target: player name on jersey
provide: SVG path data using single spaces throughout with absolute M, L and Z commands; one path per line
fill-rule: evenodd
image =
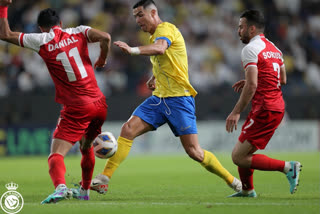
M 264 57 L 264 59 L 273 58 L 277 59 L 281 59 L 281 54 L 279 52 L 275 52 L 269 51 L 268 52 L 264 52 L 262 53 Z
M 60 48 L 65 47 L 76 42 L 78 42 L 77 38 L 76 40 L 72 35 L 71 37 L 60 41 L 59 43 L 53 44 L 49 44 L 48 47 L 48 51 L 50 51 L 50 52 Z

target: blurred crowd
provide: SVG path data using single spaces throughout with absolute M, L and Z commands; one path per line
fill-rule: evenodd
M 267 22 L 266 31 L 266 37 L 276 44 L 283 52 L 288 74 L 288 85 L 283 88 L 285 94 L 296 95 L 320 92 L 320 3 L 316 0 L 165 0 L 159 1 L 155 0 L 162 20 L 174 23 L 181 31 L 185 39 L 188 52 L 190 81 L 199 93 L 213 93 L 222 87 L 229 86 L 244 76 L 240 60 L 240 55 L 243 45 L 239 39 L 237 31 L 240 14 L 247 9 L 259 9 L 263 11 Z M 31 1 L 18 0 L 13 0 L 13 4 L 9 8 L 8 18 L 12 30 L 29 33 L 40 32 L 36 23 L 38 12 L 43 9 L 49 7 L 56 8 L 60 14 L 64 28 L 82 25 L 87 25 L 110 33 L 113 41 L 119 40 L 124 41 L 133 46 L 144 44 L 148 41 L 148 34 L 144 33 L 138 28 L 132 15 L 132 6 L 137 1 L 121 0 L 38 0 Z M 6 97 L 13 93 L 18 92 L 38 93 L 45 94 L 53 91 L 53 83 L 41 58 L 35 52 L 0 41 L 0 97 Z M 104 69 L 96 70 L 96 76 L 99 85 L 106 96 L 111 96 L 123 93 L 134 92 L 142 96 L 150 95 L 144 84 L 151 74 L 151 66 L 148 57 L 140 56 L 131 57 L 124 54 L 116 47 L 112 46 L 107 65 Z M 90 54 L 93 64 L 99 52 L 98 44 L 91 44 L 90 49 Z

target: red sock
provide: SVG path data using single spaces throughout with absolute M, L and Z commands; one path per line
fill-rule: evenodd
M 53 183 L 56 188 L 59 184 L 66 184 L 65 179 L 65 174 L 66 170 L 64 162 L 64 158 L 61 154 L 55 153 L 49 156 L 51 157 L 48 158 L 49 172 L 50 175 Z
M 268 156 L 260 154 L 256 154 L 252 156 L 252 159 L 251 168 L 266 171 L 280 171 L 282 172 L 284 170 L 285 162 L 280 160 L 269 158 Z
M 93 147 L 89 148 L 91 149 L 83 150 L 80 149 L 80 150 L 82 154 L 81 164 L 82 172 L 82 187 L 87 190 L 88 189 L 90 189 L 90 186 L 93 173 L 95 164 L 95 156 L 94 154 Z
M 242 168 L 238 167 L 238 170 L 241 182 L 242 182 L 242 189 L 248 191 L 254 189 L 253 180 L 253 175 L 254 169 L 246 168 Z

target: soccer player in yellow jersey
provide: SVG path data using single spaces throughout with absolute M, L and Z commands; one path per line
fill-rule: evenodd
M 195 111 L 195 103 L 194 98 L 197 93 L 190 83 L 188 75 L 188 65 L 186 47 L 183 37 L 175 25 L 167 22 L 162 22 L 158 15 L 157 9 L 155 3 L 151 0 L 141 0 L 133 6 L 133 14 L 137 23 L 144 32 L 150 33 L 149 45 L 137 47 L 130 47 L 126 43 L 119 41 L 113 43 L 122 49 L 125 53 L 133 55 L 149 55 L 153 66 L 153 76 L 148 80 L 147 85 L 149 89 L 153 90 L 153 95 L 144 101 L 133 113 L 129 120 L 123 124 L 118 142 L 118 150 L 116 154 L 109 159 L 102 174 L 97 175 L 91 182 L 91 189 L 104 194 L 107 190 L 109 180 L 119 165 L 127 156 L 132 145 L 133 140 L 138 136 L 150 131 L 155 130 L 163 124 L 168 123 L 173 133 L 180 138 L 182 145 L 189 156 L 194 160 L 198 162 L 209 171 L 221 177 L 232 188 L 237 192 L 241 190 L 241 182 L 226 170 L 212 153 L 201 148 L 198 141 Z

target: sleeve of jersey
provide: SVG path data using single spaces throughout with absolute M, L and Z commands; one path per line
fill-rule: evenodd
M 91 28 L 91 27 L 83 25 L 81 25 L 77 27 L 77 30 L 81 32 L 86 38 L 89 42 L 91 42 L 89 38 L 88 33 Z
M 41 34 L 33 33 L 30 34 L 20 33 L 19 38 L 19 45 L 22 47 L 28 48 L 35 51 L 39 52 L 40 48 L 40 46 L 42 39 L 43 39 Z
M 258 55 L 250 46 L 246 46 L 242 51 L 241 56 L 242 64 L 244 69 L 246 69 L 251 66 L 257 66 L 258 59 Z
M 154 43 L 155 42 L 158 40 L 162 39 L 167 41 L 168 47 L 166 48 L 169 48 L 174 40 L 174 33 L 172 29 L 165 26 L 158 26 L 158 27 L 155 33 L 155 39 Z

